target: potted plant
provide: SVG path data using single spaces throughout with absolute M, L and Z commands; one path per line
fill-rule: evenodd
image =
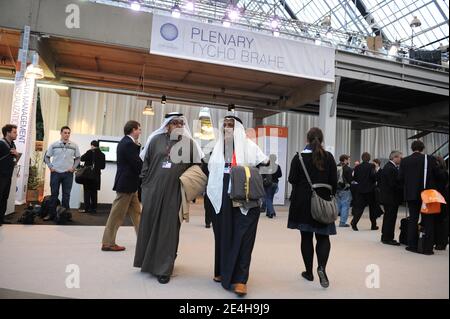
M 26 199 L 28 203 L 34 202 L 38 202 L 42 200 L 43 190 L 44 183 L 40 173 L 42 164 L 42 158 L 40 153 L 36 152 L 33 160 L 31 160 L 29 170 L 29 174 L 27 188 L 27 197 Z

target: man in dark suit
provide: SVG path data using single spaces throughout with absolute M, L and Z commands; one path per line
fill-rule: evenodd
M 379 229 L 376 223 L 377 216 L 376 216 L 374 192 L 375 188 L 376 178 L 375 165 L 369 162 L 371 157 L 369 153 L 365 152 L 361 155 L 362 163 L 355 167 L 354 172 L 353 180 L 357 183 L 355 192 L 356 198 L 353 207 L 353 219 L 351 223 L 352 228 L 354 231 L 358 231 L 357 225 L 363 213 L 366 206 L 369 206 L 371 225 L 371 230 L 375 230 Z
M 141 128 L 139 123 L 135 121 L 128 121 L 124 128 L 124 136 L 118 145 L 117 152 L 117 172 L 113 189 L 117 194 L 116 199 L 114 200 L 104 233 L 102 243 L 102 251 L 123 251 L 126 247 L 118 246 L 115 242 L 116 236 L 118 229 L 122 224 L 127 214 L 130 216 L 137 234 L 139 228 L 141 207 L 138 197 L 139 177 L 142 167 L 142 161 L 139 156 L 141 145 L 137 142 L 141 132 Z
M 91 149 L 87 151 L 83 156 L 82 154 L 80 161 L 85 162 L 85 166 L 92 166 L 94 170 L 95 176 L 95 180 L 92 180 L 83 184 L 84 192 L 84 199 L 85 213 L 96 213 L 97 205 L 97 194 L 101 187 L 101 172 L 105 167 L 105 155 L 99 148 L 99 142 L 95 140 L 91 142 Z
M 403 200 L 402 191 L 402 187 L 398 180 L 399 166 L 402 159 L 402 153 L 398 151 L 392 151 L 389 157 L 389 161 L 379 172 L 379 180 L 378 184 L 380 191 L 380 202 L 384 207 L 385 213 L 383 219 L 381 243 L 398 246 L 401 244 L 394 239 L 395 232 L 395 228 L 399 206 Z
M 436 189 L 439 181 L 446 178 L 441 173 L 434 157 L 422 154 L 425 148 L 423 141 L 416 140 L 412 143 L 411 147 L 413 154 L 405 158 L 401 161 L 399 173 L 399 179 L 403 184 L 405 200 L 407 201 L 410 217 L 408 227 L 408 246 L 405 250 L 416 252 L 418 247 L 418 224 L 422 202 L 421 197 L 421 193 L 424 189 L 424 176 L 425 156 L 427 156 L 427 172 L 426 189 Z M 434 234 L 434 215 L 422 214 L 421 224 L 426 235 L 425 240 L 429 239 L 433 240 Z M 431 250 L 428 254 L 434 254 Z
M 3 224 L 10 224 L 4 220 L 4 217 L 6 212 L 8 199 L 10 194 L 11 182 L 14 169 L 20 156 L 16 149 L 14 142 L 18 136 L 17 125 L 7 124 L 2 129 L 3 139 L 0 140 L 0 227 Z

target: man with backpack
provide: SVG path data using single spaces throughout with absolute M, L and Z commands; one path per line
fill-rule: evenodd
M 349 165 L 350 161 L 350 157 L 344 154 L 339 157 L 340 162 L 337 166 L 337 181 L 338 179 L 336 196 L 339 214 L 340 214 L 340 222 L 339 227 L 350 227 L 347 223 L 348 216 L 352 198 L 350 186 L 352 181 L 352 174 L 353 172 Z

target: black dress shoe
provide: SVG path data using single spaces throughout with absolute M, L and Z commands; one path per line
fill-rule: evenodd
M 313 274 L 305 271 L 306 272 L 303 272 L 301 273 L 302 277 L 309 281 L 313 281 L 314 279 L 314 278 Z
M 412 247 L 408 246 L 404 249 L 411 252 L 418 253 L 417 248 L 418 247 Z
M 169 283 L 170 279 L 170 276 L 158 276 L 158 282 L 161 284 L 165 284 Z
M 374 225 L 372 225 L 371 228 L 371 230 L 377 230 L 380 228 L 378 226 Z
M 400 243 L 398 241 L 394 240 L 390 240 L 384 241 L 382 239 L 382 243 L 387 245 L 400 246 Z
M 436 245 L 434 249 L 437 250 L 442 250 L 440 251 L 446 250 L 447 245 Z
M 356 231 L 360 231 L 359 230 L 356 225 L 352 224 L 351 223 L 352 230 Z
M 269 218 L 272 219 L 273 217 L 273 215 L 265 215 Z
M 318 274 L 321 286 L 324 288 L 328 288 L 329 286 L 329 281 L 326 274 L 325 269 L 323 267 L 319 266 L 317 269 Z
M 48 221 L 53 220 L 53 217 L 49 216 L 45 216 L 47 217 L 43 218 L 43 221 Z
M 210 224 L 206 224 L 205 227 L 206 228 L 211 228 L 211 225 Z

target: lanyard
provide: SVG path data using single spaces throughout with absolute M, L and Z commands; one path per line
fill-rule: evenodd
M 176 143 L 176 142 L 172 144 L 171 143 L 170 136 L 169 139 L 166 144 L 166 157 L 165 155 L 166 162 L 169 162 L 170 160 L 170 153 L 172 148 Z

